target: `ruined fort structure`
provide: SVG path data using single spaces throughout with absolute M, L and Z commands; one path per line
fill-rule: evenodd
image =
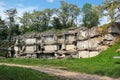
M 113 44 L 119 36 L 120 34 L 120 24 L 118 23 L 116 23 L 111 26 L 107 28 L 103 29 L 99 27 L 94 27 L 89 29 L 85 27 L 72 28 L 66 31 L 59 33 L 53 30 L 42 33 L 30 33 L 19 36 L 18 37 L 16 40 L 14 47 L 15 53 L 15 57 L 34 58 L 63 58 L 67 57 L 82 58 L 86 58 L 95 56 L 99 54 L 100 52 L 105 50 Z

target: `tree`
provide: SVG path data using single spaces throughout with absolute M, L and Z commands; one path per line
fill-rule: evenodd
M 80 10 L 76 5 L 65 3 L 67 2 L 61 1 L 61 8 L 57 9 L 45 9 L 41 11 L 37 11 L 35 10 L 31 13 L 25 12 L 22 17 L 18 18 L 20 19 L 20 23 L 22 23 L 22 30 L 21 28 L 22 33 L 26 32 L 27 31 L 43 31 L 47 30 L 51 28 L 59 29 L 66 28 L 70 27 L 75 26 L 75 21 L 80 12 Z M 55 15 L 58 17 L 53 16 Z
M 105 0 L 105 1 L 102 6 L 103 10 L 103 12 L 105 11 L 107 12 L 103 14 L 106 16 L 109 16 L 109 20 L 110 18 L 111 22 L 115 22 L 118 17 L 120 17 L 120 0 Z
M 46 9 L 42 11 L 37 11 L 35 10 L 31 13 L 25 12 L 22 17 L 19 18 L 21 23 L 22 23 L 23 31 L 23 33 L 27 31 L 43 31 L 49 29 L 49 25 L 51 24 L 51 21 L 50 21 L 53 14 L 53 10 L 51 9 Z
M 5 25 L 5 21 L 1 19 L 1 16 L 0 18 L 0 40 L 4 40 L 7 39 L 8 34 L 7 30 L 8 30 L 7 26 Z
M 99 24 L 99 20 L 102 16 L 101 9 L 101 7 L 94 5 L 93 4 L 91 11 L 92 16 L 93 16 L 91 20 L 91 26 L 90 24 L 91 28 L 93 26 L 97 26 Z
M 75 20 L 76 20 L 80 12 L 80 7 L 79 9 L 76 5 L 70 4 L 69 3 L 70 8 L 70 12 L 69 17 L 70 15 L 70 23 L 69 21 L 71 27 L 72 26 L 77 26 L 75 24 Z
M 48 30 L 51 23 L 51 19 L 53 14 L 53 10 L 51 9 L 46 9 L 42 11 L 43 20 L 42 24 L 43 22 L 42 27 L 43 30 Z
M 92 6 L 91 4 L 87 3 L 83 5 L 82 12 L 85 14 L 87 14 L 91 12 Z
M 23 34 L 28 31 L 29 27 L 33 24 L 32 19 L 32 15 L 30 13 L 26 12 L 22 14 L 24 15 L 21 17 L 19 17 L 20 23 L 22 24 L 21 29 L 22 34 Z
M 51 23 L 53 28 L 56 29 L 62 29 L 61 20 L 60 22 L 59 16 L 60 12 L 59 14 L 59 9 L 54 8 L 53 11 L 53 13 L 54 17 L 53 15 Z
M 87 3 L 85 4 L 84 5 L 82 9 L 83 15 L 83 26 L 90 28 L 90 27 L 97 26 L 99 23 L 99 15 L 96 9 L 96 7 L 91 5 L 92 4 Z
M 61 1 L 61 5 L 60 9 L 57 10 L 57 17 L 59 18 L 54 18 L 55 21 L 54 22 L 56 21 L 60 23 L 57 24 L 61 24 L 62 29 L 63 28 L 66 28 L 75 26 L 75 19 L 76 21 L 78 14 L 79 16 L 80 10 L 77 6 L 73 4 L 69 4 L 63 1 Z M 57 20 L 58 19 L 60 20 Z M 53 25 L 54 25 L 54 24 L 53 23 Z M 60 27 L 60 26 L 59 25 L 59 27 Z
M 8 9 L 10 10 L 6 10 L 5 12 L 8 17 L 8 22 L 9 34 L 9 40 L 11 43 L 12 38 L 13 40 L 13 35 L 16 33 L 14 32 L 15 26 L 15 17 L 17 13 L 17 10 L 15 9 Z
M 52 25 L 53 24 L 54 29 L 62 29 L 62 26 L 60 22 L 59 18 L 55 17 L 53 19 Z
M 43 21 L 42 12 L 41 11 L 37 11 L 35 9 L 31 15 L 31 17 L 32 25 L 30 26 L 31 30 L 38 31 L 41 29 L 42 19 Z

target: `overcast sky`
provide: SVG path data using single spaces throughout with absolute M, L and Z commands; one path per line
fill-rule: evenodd
M 17 15 L 20 17 L 20 15 L 21 17 L 23 13 L 27 11 L 27 12 L 31 12 L 35 9 L 36 10 L 42 10 L 46 8 L 59 8 L 60 6 L 60 0 L 0 0 L 0 17 L 1 15 L 2 19 L 5 19 L 6 16 L 4 15 L 4 11 L 11 8 L 16 8 L 18 13 Z M 98 5 L 103 4 L 101 3 L 105 0 L 63 0 L 66 2 L 71 3 L 76 5 L 80 8 L 82 8 L 82 6 L 86 3 L 91 3 L 93 5 Z M 101 21 L 101 24 L 103 24 L 107 22 L 105 17 L 104 20 Z

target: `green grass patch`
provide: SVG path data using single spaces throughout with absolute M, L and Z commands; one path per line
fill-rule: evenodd
M 100 75 L 104 75 L 116 78 L 120 77 L 120 64 L 116 62 L 115 58 L 114 60 L 113 57 L 114 56 L 115 56 L 119 54 L 120 54 L 120 53 L 115 51 L 119 48 L 120 48 L 120 42 L 117 42 L 115 45 L 111 46 L 108 50 L 104 51 L 99 55 L 95 57 L 91 58 L 81 59 L 67 58 L 69 59 L 55 59 L 51 60 L 45 59 L 20 59 L 12 58 L 4 59 L 0 59 L 0 62 L 13 63 L 20 64 L 31 65 L 46 66 L 61 67 L 65 67 L 67 70 L 72 71 L 85 73 L 96 74 Z M 118 60 L 116 61 L 120 61 L 120 59 L 116 59 Z
M 36 71 L 36 70 L 29 69 L 25 68 L 15 67 L 11 67 L 2 65 L 1 67 L 0 65 L 0 80 L 66 80 L 52 75 L 49 75 L 45 73 Z

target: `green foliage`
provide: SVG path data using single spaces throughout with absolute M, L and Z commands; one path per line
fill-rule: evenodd
M 98 21 L 99 18 L 98 17 L 95 13 L 89 13 L 85 15 L 83 19 L 84 25 L 83 23 L 84 26 L 89 28 L 92 27 L 97 26 L 99 22 Z
M 59 18 L 54 17 L 52 24 L 53 24 L 54 29 L 62 29 L 63 27 L 60 22 Z
M 53 14 L 53 10 L 51 9 L 46 9 L 42 11 L 38 11 L 34 10 L 33 13 L 27 13 L 29 12 L 24 13 L 22 17 L 19 18 L 21 23 L 22 23 L 23 27 L 22 25 L 22 33 L 28 32 L 31 31 L 44 31 L 48 29 L 49 29 L 49 24 L 51 23 L 50 20 Z
M 31 13 L 25 12 L 22 17 L 19 17 L 20 23 L 22 23 L 21 30 L 22 34 L 23 34 L 29 30 L 29 26 L 31 26 L 33 24 L 31 20 L 32 18 Z
M 0 29 L 0 35 L 1 35 L 5 34 L 7 37 L 6 31 L 7 30 L 8 35 L 9 33 L 9 39 L 11 39 L 13 35 L 14 36 L 21 34 L 23 34 L 27 32 L 38 31 L 36 32 L 40 31 L 40 32 L 54 28 L 55 29 L 63 29 L 75 26 L 77 26 L 76 22 L 78 22 L 78 20 L 77 18 L 80 14 L 80 8 L 76 5 L 68 3 L 64 1 L 60 1 L 61 5 L 60 8 L 49 9 L 45 9 L 41 11 L 36 11 L 35 9 L 32 13 L 28 12 L 25 12 L 22 17 L 19 18 L 20 22 L 22 25 L 20 28 L 19 25 L 16 24 L 16 19 L 17 10 L 12 8 L 5 11 L 8 21 L 8 22 L 4 24 L 6 24 L 8 25 L 6 30 L 5 30 L 1 31 Z M 120 0 L 105 0 L 105 2 L 101 5 L 98 6 L 92 5 L 88 3 L 84 4 L 83 9 L 82 7 L 83 19 L 83 25 L 89 28 L 92 27 L 97 26 L 99 23 L 99 18 L 103 16 L 109 16 L 110 20 L 113 22 L 118 19 L 119 19 L 120 15 L 119 13 L 120 9 L 119 7 L 120 5 Z M 0 37 L 3 38 L 7 38 L 4 36 Z M 106 11 L 106 13 L 103 12 Z
M 98 7 L 95 7 L 88 3 L 84 4 L 84 5 L 82 9 L 83 15 L 84 13 L 83 20 L 83 26 L 90 28 L 90 27 L 97 26 L 99 23 L 99 16 L 96 9 Z
M 6 25 L 5 26 L 5 21 L 0 18 L 0 40 L 2 40 L 7 39 L 8 33 L 7 29 L 8 31 L 8 29 Z
M 61 8 L 59 9 L 59 13 L 58 17 L 60 21 L 62 26 L 64 27 L 62 28 L 71 27 L 75 25 L 75 21 L 80 12 L 80 9 L 78 8 L 79 7 L 73 4 L 69 4 L 63 1 L 61 1 Z
M 39 72 L 35 70 L 24 68 L 14 67 L 4 66 L 0 66 L 0 80 L 66 80 L 55 76 L 49 75 L 45 73 L 41 72 Z
M 12 8 L 5 11 L 5 12 L 8 17 L 7 19 L 8 19 L 6 24 L 8 25 L 8 32 L 9 36 L 8 34 L 8 39 L 10 42 L 15 38 L 13 37 L 17 35 L 20 34 L 19 27 L 19 25 L 15 23 L 17 22 L 15 21 L 16 19 L 17 10 Z
M 0 48 L 4 48 L 5 49 L 0 49 L 0 57 L 7 57 L 8 51 L 7 50 L 10 43 L 6 40 L 0 40 Z
M 120 42 L 117 42 L 115 45 L 111 46 L 108 50 L 104 51 L 99 55 L 95 57 L 91 58 L 81 59 L 67 58 L 69 59 L 60 59 L 62 60 L 56 59 L 51 60 L 45 59 L 11 59 L 13 58 L 9 59 L 0 59 L 1 62 L 14 63 L 21 64 L 32 65 L 47 66 L 52 66 L 63 67 L 68 70 L 73 71 L 87 73 L 93 74 L 104 75 L 112 77 L 120 77 L 120 64 L 117 64 L 115 60 L 114 61 L 113 56 L 115 56 L 119 53 L 115 51 L 119 48 L 120 48 Z
M 110 22 L 115 22 L 118 18 L 119 16 L 120 18 L 119 10 L 120 12 L 120 0 L 105 0 L 105 1 L 101 7 L 102 7 L 103 11 L 103 15 L 108 16 L 109 16 L 108 20 L 109 19 L 112 21 Z M 104 11 L 107 11 L 105 14 Z
M 92 6 L 91 4 L 87 3 L 85 4 L 84 4 L 82 9 L 83 13 L 86 13 L 87 14 L 91 12 Z
M 28 32 L 31 31 L 44 31 L 52 28 L 57 29 L 69 28 L 70 27 L 75 26 L 75 21 L 80 12 L 80 8 L 79 10 L 78 6 L 71 4 L 69 4 L 63 1 L 61 1 L 61 7 L 57 9 L 45 9 L 41 11 L 38 11 L 34 10 L 33 13 L 31 13 L 25 12 L 22 17 L 19 18 L 21 23 L 22 23 L 23 26 L 21 28 L 22 33 Z

